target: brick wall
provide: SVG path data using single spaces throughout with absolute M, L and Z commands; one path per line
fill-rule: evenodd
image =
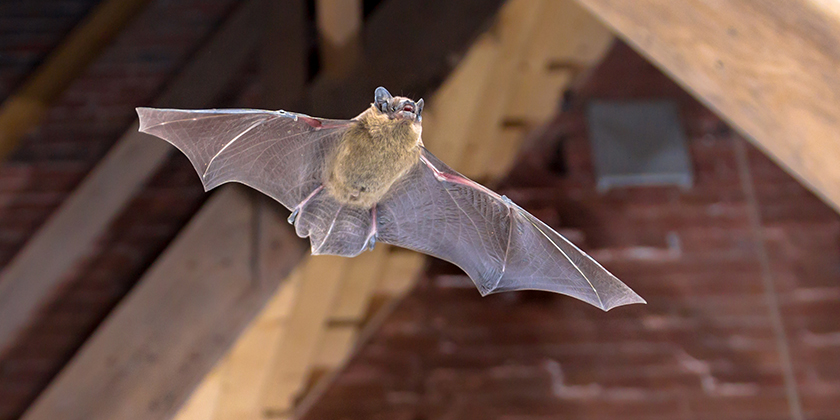
M 577 91 L 568 111 L 559 115 L 500 187 L 501 191 L 554 226 L 571 229 L 583 247 L 648 300 L 649 304 L 619 308 L 607 313 L 566 297 L 534 291 L 480 297 L 467 277 L 448 264 L 437 262 L 371 341 L 367 343 L 306 419 L 590 419 L 790 419 L 791 415 L 784 374 L 785 361 L 792 365 L 795 391 L 799 394 L 805 419 L 840 418 L 840 240 L 840 217 L 760 152 L 746 144 L 747 165 L 758 200 L 751 202 L 742 181 L 737 150 L 744 140 L 624 44 L 617 46 L 589 81 Z M 667 187 L 623 189 L 597 195 L 582 105 L 591 99 L 645 99 L 669 98 L 678 101 L 696 174 L 694 187 L 688 191 Z M 761 268 L 762 249 L 767 256 L 783 329 L 774 323 Z M 790 349 L 790 358 L 783 357 L 779 350 L 782 329 Z M 759 230 L 749 223 L 753 210 L 760 216 Z M 554 156 L 562 156 L 563 165 L 548 165 Z
M 235 0 L 162 0 L 152 2 L 62 95 L 37 130 L 25 138 L 17 152 L 0 166 L 0 264 L 6 264 L 136 118 L 133 107 L 149 104 L 166 83 L 182 66 L 236 4 Z M 182 156 L 173 156 L 112 226 L 88 259 L 67 276 L 65 286 L 11 351 L 0 359 L 0 420 L 16 418 L 47 384 L 195 211 L 204 198 L 200 182 Z M 66 12 L 65 22 L 78 21 L 92 2 L 70 1 L 27 0 L 18 6 L 36 20 Z M 41 33 L 35 30 L 18 33 L 19 45 L 41 44 Z M 0 54 L 15 53 L 15 44 L 3 43 L 5 33 L 0 32 Z M 3 72 L 3 83 L 13 83 L 15 74 Z M 56 25 L 55 36 L 61 36 L 69 27 Z M 15 15 L 8 18 L 16 24 L 30 25 Z M 230 87 L 235 91 L 242 90 L 240 85 Z M 0 10 L 11 7 L 4 3 Z
M 0 100 L 5 99 L 23 80 L 27 75 L 60 41 L 71 28 L 82 19 L 85 15 L 97 2 L 96 0 L 4 0 L 0 5 Z

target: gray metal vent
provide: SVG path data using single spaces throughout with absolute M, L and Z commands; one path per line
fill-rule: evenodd
M 686 144 L 686 138 L 681 126 L 677 106 L 671 101 L 608 102 L 604 101 L 593 101 L 588 105 L 587 117 L 597 180 L 597 189 L 602 192 L 616 187 L 662 185 L 677 185 L 687 189 L 692 186 L 693 176 L 691 164 Z

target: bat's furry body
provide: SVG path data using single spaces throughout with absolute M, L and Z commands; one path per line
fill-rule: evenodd
M 353 120 L 357 122 L 350 126 L 344 135 L 335 155 L 326 166 L 328 173 L 325 186 L 340 202 L 371 209 L 387 193 L 393 183 L 407 172 L 420 159 L 421 133 L 420 123 L 406 118 L 390 118 L 373 105 Z
M 605 310 L 644 300 L 577 247 L 513 202 L 455 172 L 423 148 L 421 133 L 423 100 L 416 102 L 404 97 L 393 97 L 383 88 L 377 88 L 373 105 L 352 120 L 328 120 L 282 111 L 240 110 L 176 110 L 137 108 L 141 131 L 166 139 L 188 156 L 207 190 L 229 181 L 241 182 L 271 196 L 293 212 L 289 219 L 299 236 L 310 238 L 313 254 L 356 256 L 379 241 L 419 251 L 454 263 L 468 273 L 483 296 L 494 292 L 529 289 L 551 291 L 575 297 Z

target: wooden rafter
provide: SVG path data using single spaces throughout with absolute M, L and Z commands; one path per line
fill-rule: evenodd
M 149 0 L 108 0 L 98 5 L 64 40 L 31 75 L 22 86 L 0 105 L 0 161 L 13 151 L 22 137 L 39 123 L 48 108 L 59 95 L 99 54 L 134 17 L 148 4 Z
M 833 2 L 813 0 L 795 0 L 783 2 L 698 0 L 664 1 L 578 0 L 711 108 L 745 134 L 759 147 L 836 209 L 840 210 L 840 105 L 840 53 L 836 40 L 840 38 L 840 8 Z
M 564 90 L 580 72 L 597 64 L 607 52 L 614 39 L 607 29 L 571 0 L 510 1 L 502 11 L 497 25 L 489 32 L 481 36 L 460 65 L 430 103 L 429 115 L 424 121 L 424 141 L 435 154 L 469 177 L 482 180 L 498 178 L 507 172 L 514 160 L 517 147 L 525 134 L 544 123 L 556 112 Z

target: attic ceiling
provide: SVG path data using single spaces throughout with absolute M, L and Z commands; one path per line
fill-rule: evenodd
M 341 2 L 201 1 L 149 1 L 65 88 L 0 169 L 0 390 L 0 420 L 65 417 L 214 419 L 237 418 L 543 418 L 560 414 L 567 418 L 833 418 L 840 412 L 836 363 L 840 225 L 837 214 L 621 42 L 611 49 L 610 31 L 572 1 L 508 1 L 496 15 L 500 2 L 428 2 L 422 5 L 391 0 L 360 2 L 357 18 L 317 21 L 318 7 L 346 7 Z M 430 100 L 423 139 L 435 154 L 469 176 L 492 183 L 588 251 L 652 302 L 617 316 L 591 313 L 560 296 L 526 293 L 478 298 L 467 278 L 451 266 L 382 247 L 356 260 L 309 258 L 298 264 L 302 243 L 290 237 L 276 205 L 242 189 L 228 188 L 207 198 L 186 159 L 134 133 L 135 105 L 298 108 L 317 115 L 346 117 L 363 106 L 378 83 Z M 597 195 L 583 109 L 591 100 L 669 99 L 678 103 L 696 179 L 692 190 L 661 187 L 620 189 Z M 8 100 L 95 9 L 95 1 L 6 1 L 0 7 L 0 97 Z M 726 109 L 664 57 L 663 43 L 644 44 L 633 26 L 615 18 L 603 1 L 581 1 L 718 109 Z M 386 36 L 402 25 L 404 49 L 390 48 Z M 333 61 L 318 56 L 332 47 L 351 58 Z M 821 184 L 794 166 L 794 171 L 828 199 Z M 148 334 L 121 339 L 135 324 Z M 202 261 L 196 244 L 208 246 L 213 257 Z M 157 316 L 166 322 L 132 324 L 132 320 Z M 324 39 L 352 39 L 347 45 L 324 44 Z M 293 65 L 277 60 L 286 54 L 301 58 Z M 761 140 L 738 116 L 732 120 Z M 789 158 L 768 146 L 781 162 Z M 299 43 L 272 42 L 297 37 Z

